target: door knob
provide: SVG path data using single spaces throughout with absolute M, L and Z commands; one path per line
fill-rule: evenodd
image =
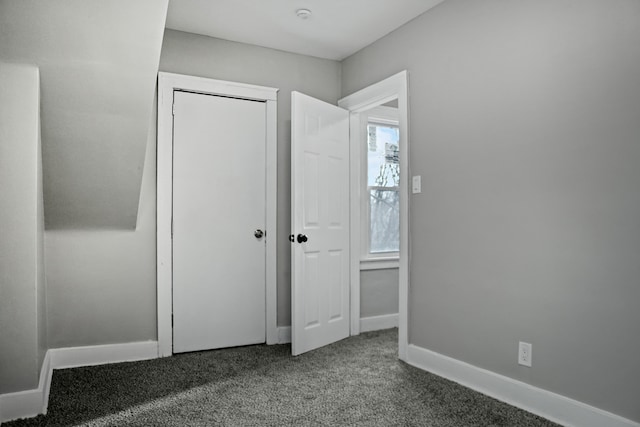
M 293 243 L 294 241 L 295 243 L 295 236 L 294 234 L 290 234 L 289 237 L 289 241 Z
M 308 239 L 306 235 L 302 234 L 298 234 L 297 237 L 297 239 L 298 243 L 302 243 L 307 242 Z
M 263 230 L 257 229 L 256 231 L 255 229 L 254 236 L 258 239 L 264 237 L 264 233 L 265 234 Z

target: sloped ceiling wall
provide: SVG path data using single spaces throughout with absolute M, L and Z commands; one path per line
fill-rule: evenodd
M 168 0 L 0 0 L 0 61 L 35 64 L 41 71 L 41 103 L 45 222 L 46 229 L 135 229 L 149 121 L 153 106 L 154 92 L 167 9 Z

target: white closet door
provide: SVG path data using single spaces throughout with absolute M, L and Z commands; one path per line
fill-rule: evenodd
M 265 156 L 266 104 L 261 102 L 209 95 L 174 91 L 173 182 L 173 352 L 182 352 L 252 344 L 265 342 L 265 239 L 255 231 L 265 229 Z

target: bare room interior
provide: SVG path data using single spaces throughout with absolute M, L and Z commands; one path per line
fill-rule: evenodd
M 139 385 L 158 391 L 160 378 L 178 378 L 186 360 L 217 370 L 241 392 L 199 423 L 273 425 L 540 425 L 640 427 L 640 309 L 640 3 L 636 0 L 277 0 L 266 2 L 251 0 L 0 0 L 0 423 L 21 419 L 54 426 L 74 372 L 110 381 L 140 363 L 155 374 L 135 373 Z M 209 382 L 204 375 L 178 387 L 136 397 L 111 412 L 75 419 L 76 425 L 140 425 L 153 412 L 168 425 L 182 425 L 179 396 L 190 399 Z M 325 397 L 304 394 L 305 375 L 333 384 Z M 296 399 L 334 407 L 328 412 L 288 413 Z M 424 406 L 429 398 L 436 405 L 450 399 L 473 413 L 450 419 L 454 406 Z M 285 402 L 268 402 L 269 390 L 280 382 Z M 234 398 L 247 404 L 245 419 L 234 412 Z M 215 397 L 199 397 L 198 407 L 215 407 Z M 388 391 L 395 397 L 376 403 Z

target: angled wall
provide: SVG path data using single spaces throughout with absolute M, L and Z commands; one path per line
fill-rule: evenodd
M 39 120 L 39 71 L 35 66 L 0 63 L 0 146 L 0 394 L 36 388 L 38 382 L 40 369 L 46 348 L 46 339 L 43 240 L 42 179 L 40 159 Z
M 411 249 L 409 325 L 410 343 L 490 371 L 539 387 L 640 422 L 640 380 L 638 327 L 640 323 L 640 229 L 637 222 L 640 217 L 640 24 L 640 3 L 634 0 L 521 0 L 449 0 L 343 61 L 343 94 L 348 94 L 406 68 L 409 72 L 410 174 L 422 176 L 422 193 L 412 196 L 410 204 Z M 533 343 L 532 368 L 517 365 L 518 340 Z
M 3 0 L 0 4 L 0 61 L 36 64 L 40 68 L 41 84 L 45 224 L 47 229 L 135 229 L 149 122 L 168 0 L 111 1 L 89 0 L 63 0 L 49 1 L 27 0 Z

